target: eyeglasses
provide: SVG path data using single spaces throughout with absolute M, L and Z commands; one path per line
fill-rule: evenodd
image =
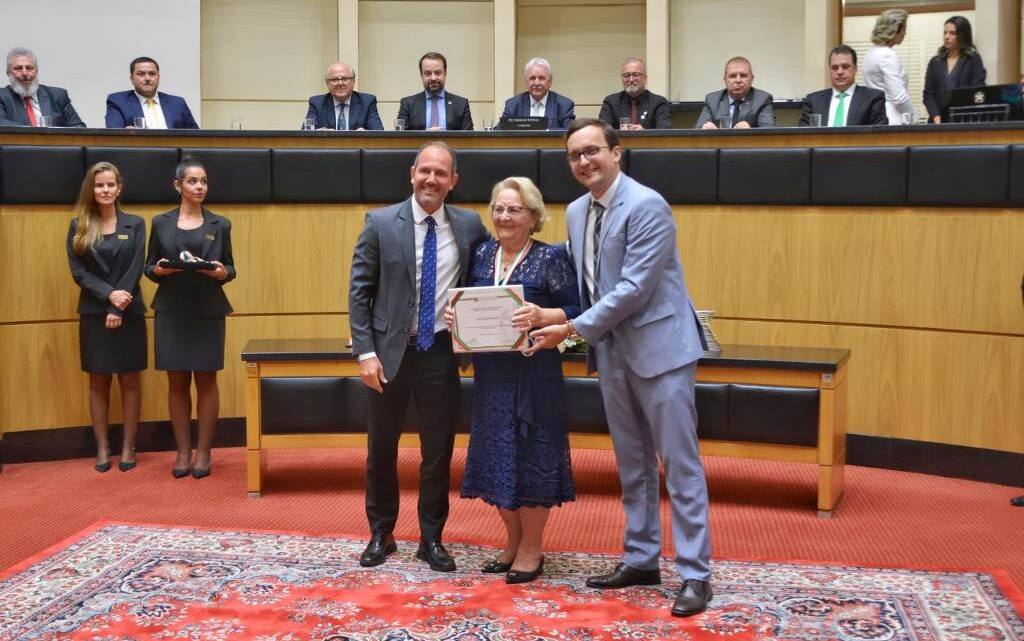
M 585 147 L 579 151 L 575 151 L 567 153 L 567 158 L 569 162 L 574 164 L 579 162 L 582 156 L 589 160 L 594 159 L 602 149 L 610 149 L 610 146 L 596 146 L 592 145 Z
M 339 77 L 330 77 L 326 78 L 326 82 L 330 84 L 346 84 L 355 80 L 355 76 L 343 76 Z
M 490 210 L 496 215 L 501 215 L 507 212 L 510 215 L 515 216 L 531 211 L 524 207 L 515 205 L 511 206 L 493 205 Z
M 621 75 L 622 79 L 626 80 L 636 78 L 640 78 L 646 75 L 644 72 L 623 72 Z

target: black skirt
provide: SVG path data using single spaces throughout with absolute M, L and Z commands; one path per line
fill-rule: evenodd
M 218 371 L 224 368 L 225 326 L 225 317 L 212 318 L 193 313 L 157 312 L 155 316 L 155 366 L 157 370 L 168 371 Z
M 81 369 L 85 372 L 107 374 L 141 371 L 147 369 L 147 336 L 145 320 L 143 314 L 124 314 L 121 327 L 114 329 L 106 329 L 106 314 L 85 314 L 80 317 L 79 331 L 80 343 Z

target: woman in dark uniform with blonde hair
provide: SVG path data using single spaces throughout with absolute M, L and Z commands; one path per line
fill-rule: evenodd
M 83 180 L 66 240 L 68 260 L 72 276 L 81 289 L 78 305 L 81 369 L 89 374 L 91 419 L 97 443 L 95 470 L 105 472 L 111 468 L 108 436 L 109 396 L 113 375 L 117 374 L 122 399 L 123 441 L 119 469 L 126 472 L 136 466 L 135 446 L 140 410 L 140 371 L 147 368 L 145 309 L 139 286 L 144 260 L 145 223 L 141 217 L 121 212 L 119 198 L 125 185 L 117 167 L 107 162 L 100 162 L 89 168 Z
M 153 218 L 145 271 L 148 277 L 159 284 L 152 303 L 155 314 L 155 369 L 167 371 L 169 387 L 169 411 L 178 453 L 172 471 L 174 478 L 208 476 L 211 469 L 211 447 L 219 411 L 219 393 L 216 372 L 224 368 L 225 316 L 233 311 L 222 288 L 223 284 L 235 278 L 230 233 L 231 221 L 202 207 L 208 191 L 208 178 L 205 168 L 197 158 L 185 155 L 176 168 L 174 186 L 181 196 L 180 207 Z M 192 407 L 190 389 L 194 379 L 197 394 L 198 441 L 193 462 L 190 436 Z M 207 268 L 191 270 L 179 263 L 191 257 L 206 262 Z

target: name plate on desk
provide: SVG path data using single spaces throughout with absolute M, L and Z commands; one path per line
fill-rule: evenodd
M 527 334 L 514 328 L 512 324 L 512 314 L 525 304 L 522 284 L 504 286 L 453 288 L 449 289 L 449 298 L 455 317 L 452 329 L 453 350 L 458 353 L 507 351 L 519 350 L 526 345 Z
M 538 116 L 528 116 L 526 117 L 502 117 L 499 121 L 500 130 L 547 130 L 548 121 L 546 117 Z

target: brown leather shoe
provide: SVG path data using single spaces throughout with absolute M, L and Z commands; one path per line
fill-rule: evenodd
M 678 617 L 688 617 L 704 611 L 714 595 L 710 582 L 693 579 L 685 579 L 671 609 L 671 615 Z
M 374 532 L 369 542 L 359 560 L 360 565 L 364 567 L 371 567 L 379 565 L 385 561 L 387 556 L 391 555 L 397 551 L 397 547 L 393 534 L 386 532 Z
M 603 589 L 628 587 L 638 585 L 660 585 L 660 573 L 659 569 L 645 570 L 633 568 L 624 563 L 619 563 L 611 573 L 591 577 L 586 580 L 586 586 L 594 588 Z
M 456 564 L 440 541 L 421 541 L 416 553 L 416 558 L 427 562 L 432 570 L 443 572 L 450 572 L 456 569 Z

